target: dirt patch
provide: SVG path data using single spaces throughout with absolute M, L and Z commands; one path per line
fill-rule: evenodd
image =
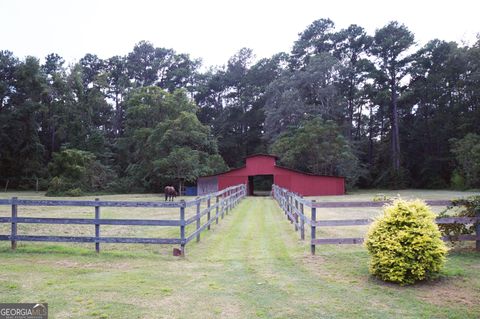
M 308 255 L 304 255 L 302 258 L 302 264 L 309 268 L 310 269 L 314 269 L 318 270 L 322 268 L 318 268 L 326 263 L 326 258 L 325 258 L 321 256 L 313 256 L 309 254 Z
M 434 305 L 442 306 L 449 305 L 457 305 L 459 304 L 471 307 L 478 306 L 478 300 L 480 300 L 480 291 L 468 288 L 463 285 L 465 279 L 459 278 L 443 278 L 430 282 L 416 285 L 416 290 L 419 298 L 424 301 Z

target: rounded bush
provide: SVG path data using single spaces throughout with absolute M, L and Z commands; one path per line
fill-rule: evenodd
M 407 201 L 398 199 L 390 206 L 385 207 L 383 216 L 376 220 L 370 227 L 365 244 L 371 257 L 369 268 L 371 274 L 385 281 L 398 283 L 403 285 L 430 278 L 441 270 L 445 262 L 447 251 L 446 245 L 441 239 L 441 234 L 435 221 L 435 215 L 423 201 Z

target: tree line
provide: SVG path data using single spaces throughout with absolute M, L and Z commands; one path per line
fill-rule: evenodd
M 282 52 L 257 61 L 251 48 L 242 48 L 223 65 L 201 70 L 201 61 L 171 49 L 159 48 L 148 42 L 139 42 L 128 55 L 102 59 L 94 54 L 88 54 L 70 66 L 57 54 L 49 54 L 42 63 L 37 57 L 18 58 L 10 51 L 0 51 L 0 178 L 5 187 L 48 189 L 51 194 L 80 194 L 86 191 L 158 191 L 167 183 L 190 183 L 199 176 L 213 174 L 242 165 L 244 156 L 257 153 L 276 153 L 283 165 L 313 173 L 346 176 L 349 187 L 373 187 L 472 188 L 480 186 L 480 39 L 472 46 L 434 39 L 422 47 L 416 47 L 413 33 L 403 24 L 391 22 L 370 35 L 360 26 L 354 25 L 339 30 L 330 19 L 318 19 L 307 27 L 293 44 L 291 52 Z

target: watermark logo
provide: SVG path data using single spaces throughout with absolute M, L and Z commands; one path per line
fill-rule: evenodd
M 0 319 L 48 319 L 48 303 L 0 303 Z

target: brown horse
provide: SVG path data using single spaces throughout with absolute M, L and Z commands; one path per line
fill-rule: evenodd
M 169 201 L 174 201 L 174 199 L 178 194 L 173 186 L 166 186 L 164 190 L 165 196 L 165 201 L 171 200 Z

